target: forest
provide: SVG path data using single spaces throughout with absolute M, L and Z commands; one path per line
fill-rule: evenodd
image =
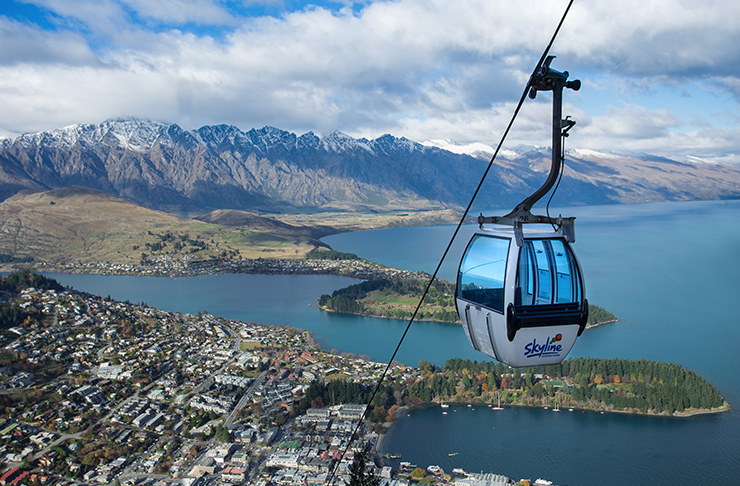
M 0 253 L 0 264 L 5 263 L 30 263 L 35 259 L 32 257 L 15 257 L 11 255 L 3 253 Z
M 53 279 L 25 270 L 12 273 L 6 277 L 0 276 L 0 293 L 5 292 L 13 295 L 17 294 L 22 290 L 31 287 L 42 290 L 50 290 L 63 291 L 63 286 Z M 12 305 L 8 302 L 4 304 L 0 298 L 0 330 L 18 326 L 28 318 L 29 316 L 35 320 L 39 319 L 41 314 L 36 308 L 22 309 L 20 307 Z
M 513 369 L 501 363 L 458 359 L 451 359 L 441 368 L 425 361 L 419 362 L 420 373 L 418 379 L 405 382 L 391 376 L 383 383 L 368 409 L 367 419 L 379 425 L 391 421 L 401 406 L 409 407 L 435 402 L 482 403 L 529 406 L 547 406 L 658 415 L 682 416 L 711 411 L 730 409 L 716 388 L 694 372 L 674 363 L 639 360 L 588 358 L 571 358 L 558 365 Z M 371 387 L 339 380 L 322 384 L 316 381 L 311 384 L 300 402 L 290 414 L 294 416 L 302 414 L 309 408 L 321 408 L 346 403 L 368 403 L 374 391 Z
M 319 307 L 337 312 L 398 319 L 409 319 L 426 287 L 427 282 L 414 279 L 372 279 L 334 291 L 331 295 L 325 294 L 321 295 L 318 300 Z M 430 288 L 418 313 L 417 320 L 427 320 L 443 322 L 459 322 L 458 315 L 454 307 L 455 284 L 436 279 Z M 618 320 L 612 313 L 598 306 L 589 303 L 589 314 L 587 327 Z M 397 302 L 407 300 L 406 306 Z
M 557 365 L 521 369 L 514 373 L 503 364 L 456 359 L 448 360 L 443 371 L 460 376 L 465 392 L 475 397 L 482 397 L 493 389 L 514 391 L 506 394 L 510 403 L 538 403 L 568 407 L 627 411 L 657 414 L 679 414 L 689 410 L 708 410 L 725 407 L 726 403 L 715 387 L 694 372 L 675 363 L 657 362 L 644 359 L 630 360 L 619 358 L 608 359 L 581 357 L 568 359 Z
M 55 280 L 27 270 L 21 270 L 10 274 L 6 277 L 0 276 L 0 291 L 4 291 L 12 293 L 19 293 L 21 290 L 32 287 L 41 290 L 52 290 L 61 291 L 65 288 Z
M 371 279 L 333 292 L 332 295 L 324 294 L 319 297 L 319 306 L 336 312 L 401 319 L 410 318 L 418 300 L 425 290 L 427 283 L 414 279 Z M 431 320 L 443 322 L 456 322 L 458 318 L 457 313 L 454 309 L 454 284 L 445 281 L 435 280 L 428 293 L 417 317 L 420 320 Z M 407 300 L 406 305 L 398 304 L 397 300 Z M 371 292 L 375 299 L 370 298 Z

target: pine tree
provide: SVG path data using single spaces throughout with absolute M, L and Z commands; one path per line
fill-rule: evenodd
M 348 486 L 380 486 L 380 478 L 376 473 L 373 467 L 369 472 L 367 469 L 369 452 L 369 448 L 367 447 L 360 451 L 356 452 L 353 462 L 350 466 L 349 470 L 350 476 Z

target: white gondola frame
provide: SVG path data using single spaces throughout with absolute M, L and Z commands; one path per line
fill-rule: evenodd
M 460 291 L 461 274 L 459 269 L 455 296 L 457 309 L 467 337 L 475 349 L 513 367 L 555 364 L 561 362 L 571 349 L 584 327 L 587 314 L 587 301 L 585 297 L 585 283 L 582 269 L 574 250 L 560 230 L 553 232 L 528 230 L 524 236 L 524 241 L 539 240 L 557 240 L 562 242 L 572 257 L 571 266 L 577 272 L 578 296 L 578 311 L 580 315 L 577 319 L 571 316 L 572 323 L 531 326 L 522 327 L 516 330 L 514 337 L 510 341 L 507 329 L 507 314 L 523 307 L 514 306 L 521 251 L 513 228 L 495 228 L 491 229 L 479 229 L 471 239 L 461 261 L 461 269 L 476 237 L 495 238 L 509 240 L 503 286 L 503 309 L 497 309 L 463 298 Z M 539 306 L 527 306 L 534 309 Z

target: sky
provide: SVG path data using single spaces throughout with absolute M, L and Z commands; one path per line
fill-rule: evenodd
M 387 133 L 416 141 L 439 140 L 497 145 L 532 72 L 560 20 L 569 0 L 427 0 L 298 2 L 290 0 L 0 0 L 0 129 L 19 133 L 38 132 L 80 123 L 97 123 L 115 117 L 139 117 L 192 129 L 215 124 L 235 125 L 243 130 L 271 126 L 301 134 L 311 131 L 322 137 L 336 130 L 370 140 Z M 551 67 L 582 81 L 582 89 L 564 93 L 564 113 L 577 121 L 565 148 L 646 153 L 681 160 L 740 163 L 740 7 L 738 0 L 575 0 L 550 53 L 557 56 Z M 540 93 L 535 100 L 527 99 L 503 147 L 550 145 L 552 93 Z

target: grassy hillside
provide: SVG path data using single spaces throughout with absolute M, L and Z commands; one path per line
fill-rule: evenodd
M 138 264 L 144 260 L 181 259 L 186 257 L 194 261 L 214 259 L 301 258 L 315 248 L 327 248 L 317 239 L 333 233 L 378 228 L 456 222 L 460 214 L 450 210 L 415 212 L 286 214 L 263 216 L 238 210 L 219 210 L 191 219 L 183 219 L 171 214 L 148 209 L 100 191 L 78 187 L 43 192 L 18 194 L 0 203 L 0 270 L 8 271 L 31 264 L 37 268 L 44 262 L 56 264 L 83 263 Z
M 33 259 L 33 263 L 46 262 L 89 262 L 138 263 L 144 258 L 153 258 L 168 255 L 179 257 L 188 254 L 195 260 L 215 258 L 292 258 L 301 257 L 321 243 L 311 236 L 311 231 L 285 224 L 278 231 L 271 229 L 271 220 L 260 224 L 265 219 L 256 215 L 242 226 L 234 227 L 187 219 L 181 219 L 173 215 L 148 209 L 98 191 L 82 188 L 70 188 L 30 194 L 20 194 L 0 203 L 0 253 L 6 261 L 24 262 Z

